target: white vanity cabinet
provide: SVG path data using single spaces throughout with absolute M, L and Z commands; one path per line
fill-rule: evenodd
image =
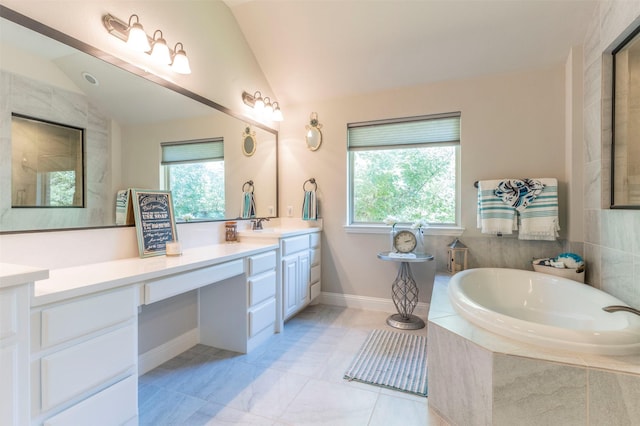
M 32 424 L 43 424 L 49 426 L 75 424 L 135 424 L 137 420 L 137 312 L 140 290 L 139 286 L 132 285 L 52 304 L 31 308 L 31 412 Z
M 283 294 L 283 320 L 287 320 L 307 305 L 320 294 L 320 258 L 320 232 L 315 232 L 307 234 L 284 238 L 280 240 L 281 259 L 281 274 Z
M 28 347 L 28 287 L 26 285 L 0 289 L 0 424 L 5 425 L 18 426 L 27 423 L 29 418 L 28 395 L 28 360 L 29 356 Z
M 30 322 L 29 309 L 30 299 L 29 295 L 35 281 L 47 278 L 49 274 L 47 270 L 12 264 L 0 263 L 0 425 L 7 426 L 21 426 L 30 424 L 30 412 L 29 397 L 30 393 L 29 374 L 30 342 L 29 338 Z

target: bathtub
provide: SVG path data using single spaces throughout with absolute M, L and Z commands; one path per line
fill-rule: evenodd
M 640 316 L 625 312 L 608 313 L 601 309 L 607 305 L 625 305 L 622 301 L 596 288 L 567 279 L 531 271 L 494 268 L 480 268 L 459 272 L 450 279 L 448 291 L 450 300 L 455 310 L 465 319 L 494 333 L 527 343 L 555 349 L 602 355 L 628 355 L 640 353 Z

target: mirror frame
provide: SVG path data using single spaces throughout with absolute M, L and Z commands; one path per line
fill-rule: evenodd
M 160 77 L 145 71 L 134 65 L 42 23 L 0 4 L 0 17 L 64 44 L 135 75 L 201 103 L 223 113 L 275 135 L 275 156 L 276 186 L 275 191 L 276 197 L 273 217 L 278 217 L 279 207 L 279 175 L 278 171 L 279 155 L 278 151 L 279 141 L 279 135 L 277 130 L 261 123 L 246 115 L 232 110 L 216 102 Z M 68 231 L 86 229 L 120 228 L 124 226 L 110 225 L 103 226 L 58 228 L 9 231 L 0 231 L 0 235 L 41 232 Z M 215 220 L 206 220 L 187 223 L 223 222 L 229 219 L 217 219 Z
M 612 101 L 611 108 L 611 138 L 610 177 L 610 209 L 640 209 L 640 204 L 616 204 L 616 191 L 615 193 L 616 171 L 616 106 L 616 55 L 633 41 L 640 33 L 640 25 L 627 36 L 623 39 L 621 43 L 614 48 L 611 53 L 611 67 L 612 71 L 611 82 L 611 97 Z

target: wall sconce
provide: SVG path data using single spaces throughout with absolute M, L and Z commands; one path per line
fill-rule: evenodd
M 262 97 L 261 91 L 257 91 L 252 95 L 245 91 L 242 95 L 243 102 L 254 110 L 258 116 L 267 120 L 280 122 L 283 121 L 283 115 L 277 101 L 271 102 L 270 97 Z
M 135 14 L 131 15 L 128 23 L 110 14 L 103 16 L 103 23 L 108 32 L 112 35 L 124 41 L 133 49 L 148 54 L 158 62 L 164 65 L 170 65 L 173 71 L 180 74 L 190 74 L 191 72 L 188 59 L 182 43 L 178 42 L 173 50 L 169 48 L 161 30 L 156 30 L 151 38 L 147 35 L 139 21 L 139 17 Z M 155 37 L 159 34 L 158 38 Z

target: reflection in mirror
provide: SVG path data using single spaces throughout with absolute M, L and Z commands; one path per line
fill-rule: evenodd
M 624 41 L 613 52 L 613 111 L 612 122 L 613 126 L 611 202 L 613 208 L 640 208 L 640 27 Z
M 0 155 L 0 194 L 8 194 L 0 197 L 0 232 L 71 228 L 115 226 L 116 191 L 128 188 L 161 189 L 163 182 L 160 144 L 164 142 L 222 138 L 225 142 L 224 162 L 225 184 L 224 220 L 239 217 L 242 204 L 242 183 L 250 179 L 256 182 L 257 216 L 272 216 L 277 210 L 277 131 L 254 122 L 215 103 L 135 68 L 137 75 L 41 34 L 45 33 L 109 60 L 110 56 L 41 25 L 0 6 L 0 58 L 0 122 L 8 123 L 12 113 L 33 117 L 85 129 L 84 207 L 71 209 L 17 209 L 11 207 L 11 159 Z M 243 156 L 239 138 L 248 122 L 255 126 L 256 139 L 260 140 L 260 149 L 251 157 Z M 11 126 L 0 126 L 0 152 L 11 152 Z
M 321 131 L 322 125 L 318 121 L 318 116 L 316 112 L 312 112 L 310 119 L 310 125 L 305 126 L 307 130 L 306 139 L 307 146 L 311 151 L 315 151 L 320 148 L 322 141 L 322 135 Z
M 242 150 L 245 156 L 251 156 L 256 152 L 257 142 L 255 132 L 251 130 L 251 129 L 248 125 L 243 133 L 242 146 Z
M 83 173 L 83 149 L 84 133 L 83 129 L 45 121 L 12 113 L 11 122 L 12 144 L 11 179 L 11 191 L 12 207 L 83 207 L 84 198 Z

